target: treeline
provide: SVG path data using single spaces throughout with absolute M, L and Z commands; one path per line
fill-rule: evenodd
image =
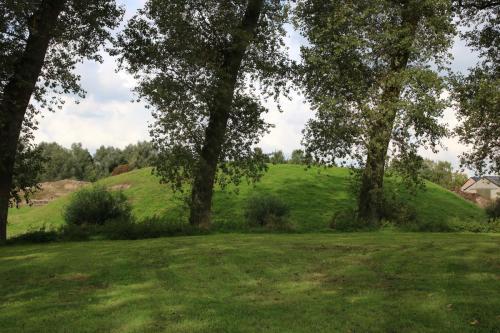
M 38 145 L 37 149 L 42 162 L 39 178 L 40 182 L 61 180 L 64 179 L 74 179 L 84 181 L 94 181 L 101 178 L 109 176 L 114 173 L 151 166 L 156 155 L 153 145 L 149 142 L 145 141 L 129 145 L 122 149 L 110 146 L 106 147 L 102 145 L 93 155 L 79 143 L 73 143 L 69 149 L 54 142 L 50 143 L 44 142 Z
M 458 190 L 468 179 L 467 175 L 454 170 L 450 162 L 444 161 L 433 161 L 429 159 L 425 159 L 420 173 L 423 178 L 439 185 L 443 187 L 452 191 Z
M 297 149 L 292 151 L 291 157 L 288 159 L 282 151 L 278 150 L 272 153 L 264 154 L 264 160 L 266 163 L 277 164 L 291 164 L 302 165 L 309 164 L 312 162 L 310 157 L 307 157 L 304 151 L 300 149 Z M 256 147 L 257 153 L 258 153 L 263 151 Z
M 451 132 L 472 149 L 461 156 L 462 164 L 482 172 L 500 172 L 498 93 L 498 0 L 411 1 L 343 1 L 301 0 L 292 6 L 286 1 L 240 0 L 146 1 L 145 6 L 124 23 L 124 8 L 112 0 L 80 1 L 44 0 L 40 1 L 4 1 L 0 7 L 0 202 L 0 242 L 5 240 L 9 204 L 34 185 L 26 174 L 35 164 L 26 162 L 30 154 L 29 143 L 37 126 L 35 115 L 60 108 L 64 105 L 63 94 L 85 97 L 75 65 L 86 60 L 102 62 L 102 46 L 118 59 L 119 69 L 137 78 L 134 90 L 152 112 L 151 139 L 158 152 L 155 168 L 160 180 L 178 191 L 191 184 L 189 223 L 204 229 L 210 228 L 213 191 L 216 184 L 239 183 L 242 178 L 257 182 L 266 170 L 265 160 L 253 148 L 272 127 L 263 116 L 268 110 L 262 100 L 290 97 L 292 87 L 302 90 L 314 113 L 303 132 L 306 155 L 312 157 L 315 163 L 333 165 L 347 160 L 356 162 L 360 167 L 357 210 L 354 215 L 363 227 L 373 227 L 385 220 L 384 175 L 391 155 L 399 160 L 399 172 L 416 181 L 424 159 L 417 153 L 422 146 L 435 150 Z M 480 62 L 466 74 L 446 73 L 451 59 L 450 50 L 457 36 L 480 55 Z M 110 165 L 93 161 L 97 158 L 76 147 L 67 158 L 92 160 L 92 167 L 72 166 L 68 175 L 80 178 L 96 178 L 110 172 Z M 307 42 L 301 49 L 299 63 L 290 59 L 286 40 L 288 24 L 293 25 Z M 454 130 L 442 123 L 444 110 L 456 105 L 459 124 Z

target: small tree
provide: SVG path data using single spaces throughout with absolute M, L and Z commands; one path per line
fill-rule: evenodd
M 284 164 L 287 162 L 283 152 L 280 150 L 278 150 L 273 153 L 270 158 L 270 162 L 273 164 Z
M 289 162 L 289 163 L 294 164 L 305 164 L 306 162 L 304 151 L 299 149 L 297 149 L 292 151 L 291 158 Z

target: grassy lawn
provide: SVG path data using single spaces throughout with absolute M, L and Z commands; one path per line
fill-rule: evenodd
M 308 170 L 298 165 L 271 165 L 269 170 L 255 186 L 244 183 L 239 188 L 239 195 L 230 189 L 223 191 L 217 190 L 214 197 L 213 213 L 214 227 L 218 229 L 240 230 L 245 227 L 244 208 L 249 197 L 261 193 L 271 193 L 283 199 L 291 208 L 290 219 L 296 230 L 308 232 L 312 231 L 317 232 L 327 229 L 333 215 L 338 211 L 355 205 L 355 199 L 350 189 L 349 169 L 340 168 L 312 168 Z M 158 179 L 151 174 L 151 169 L 141 169 L 117 176 L 104 179 L 98 182 L 107 186 L 126 185 L 130 187 L 123 191 L 133 205 L 133 214 L 139 219 L 156 215 L 187 219 L 180 196 L 174 196 L 167 185 L 160 184 Z M 406 197 L 417 209 L 419 218 L 429 224 L 446 223 L 457 221 L 485 221 L 484 211 L 453 193 L 429 182 L 426 190 L 415 197 Z M 38 228 L 42 226 L 57 226 L 63 223 L 62 212 L 70 197 L 62 197 L 45 206 L 10 210 L 8 231 L 10 236 L 21 234 L 32 228 Z
M 0 249 L 0 332 L 284 332 L 500 332 L 500 235 L 486 234 L 450 234 L 374 232 L 349 234 L 257 235 L 227 234 L 134 241 L 105 241 L 8 246 Z

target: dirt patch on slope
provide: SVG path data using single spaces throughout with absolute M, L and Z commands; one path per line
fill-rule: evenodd
M 115 191 L 125 190 L 130 188 L 131 186 L 131 185 L 127 183 L 122 183 L 124 184 L 119 184 L 109 187 L 110 190 Z
M 90 182 L 81 181 L 73 180 L 67 179 L 69 180 L 63 180 L 51 182 L 45 182 L 40 184 L 41 190 L 34 194 L 32 198 L 32 206 L 43 206 L 56 199 L 74 192 L 83 187 L 90 184 Z

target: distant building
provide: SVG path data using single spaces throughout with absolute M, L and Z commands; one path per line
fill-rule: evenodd
M 467 193 L 471 193 L 476 194 L 484 198 L 489 200 L 493 200 L 500 199 L 500 176 L 486 176 L 482 177 L 472 177 L 461 187 L 461 191 Z
M 468 179 L 466 183 L 464 183 L 460 189 L 462 192 L 466 192 L 466 191 L 467 189 L 481 179 L 481 177 L 472 177 Z M 474 192 L 467 192 L 468 193 L 476 193 Z

